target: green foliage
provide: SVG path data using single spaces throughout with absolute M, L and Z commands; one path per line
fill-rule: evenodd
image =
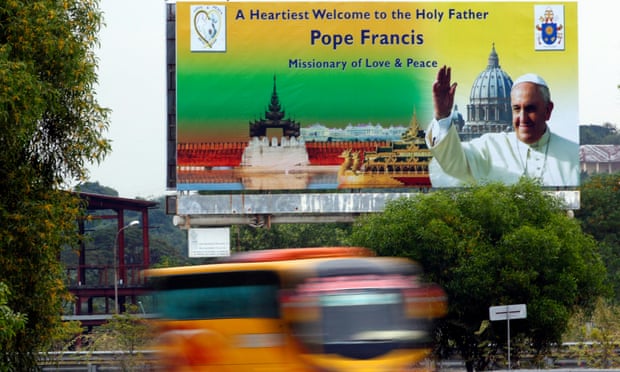
M 0 132 L 2 136 L 2 172 L 11 173 L 10 164 L 15 171 L 26 165 L 34 171 L 37 178 L 49 185 L 55 186 L 62 183 L 66 177 L 85 179 L 87 161 L 100 161 L 110 148 L 109 143 L 101 138 L 101 131 L 107 129 L 107 110 L 97 105 L 93 95 L 96 82 L 96 58 L 94 52 L 101 20 L 96 0 L 83 1 L 71 0 L 60 1 L 48 0 L 30 3 L 14 0 L 7 0 L 0 7 L 0 95 Z M 4 179 L 11 174 L 2 174 L 0 178 Z
M 187 231 L 181 229 L 173 224 L 171 215 L 167 215 L 165 209 L 166 201 L 164 196 L 155 200 L 158 204 L 157 208 L 149 210 L 149 224 L 157 228 L 150 229 L 151 265 L 168 266 L 186 265 L 191 263 L 191 259 L 188 258 L 187 247 L 188 247 L 187 236 Z
M 577 222 L 567 217 L 558 200 L 543 192 L 538 184 L 525 180 L 514 186 L 491 184 L 460 190 L 445 190 L 388 203 L 384 213 L 367 216 L 355 224 L 351 239 L 352 243 L 374 249 L 379 255 L 404 256 L 420 262 L 425 269 L 427 279 L 443 286 L 449 296 L 449 314 L 442 322 L 438 332 L 440 343 L 438 352 L 446 352 L 456 348 L 466 361 L 476 362 L 476 369 L 486 368 L 492 356 L 502 349 L 505 342 L 505 325 L 495 321 L 486 328 L 480 328 L 487 321 L 489 306 L 524 303 L 528 308 L 528 319 L 513 322 L 511 328 L 513 336 L 527 339 L 537 352 L 542 352 L 553 342 L 559 341 L 575 306 L 592 307 L 596 298 L 607 290 L 602 282 L 605 269 L 598 253 L 595 241 L 582 232 Z
M 119 195 L 118 191 L 110 187 L 107 187 L 99 184 L 99 182 L 85 182 L 81 183 L 74 188 L 74 191 L 79 192 L 85 193 L 105 195 L 109 196 L 118 197 Z
M 24 314 L 16 313 L 7 305 L 8 299 L 10 295 L 10 291 L 4 282 L 0 282 L 0 344 L 5 344 L 14 342 L 16 335 L 25 328 L 27 318 Z M 0 371 L 4 370 L 3 369 L 2 365 L 0 365 Z
M 45 357 L 41 357 L 41 363 L 50 366 L 59 366 L 59 364 L 62 360 L 64 352 L 72 350 L 76 345 L 76 343 L 83 331 L 80 321 L 65 321 L 58 324 L 53 331 L 51 336 L 45 345 L 41 349 Z
M 165 214 L 165 196 L 151 201 L 157 202 L 157 206 L 149 211 L 149 231 L 150 265 L 154 267 L 167 267 L 203 263 L 203 259 L 189 259 L 187 252 L 187 232 L 172 224 L 172 216 Z M 113 246 L 118 227 L 115 220 L 94 218 L 84 221 L 85 233 L 83 240 L 84 248 L 86 253 L 84 259 L 85 264 L 94 267 L 109 265 L 113 265 Z M 124 230 L 125 246 L 125 261 L 130 264 L 142 264 L 143 256 L 143 248 L 142 231 L 138 227 Z M 61 253 L 61 260 L 63 265 L 68 268 L 76 268 L 79 264 L 79 255 L 75 247 L 65 246 Z M 78 189 L 84 192 L 117 196 L 118 192 L 112 188 L 94 183 L 84 183 Z M 101 279 L 97 270 L 86 270 L 86 284 L 97 284 Z M 132 211 L 125 211 L 125 221 L 141 219 L 140 213 Z M 100 304 L 95 303 L 96 311 L 104 311 Z M 103 216 L 111 211 L 99 211 Z M 72 280 L 76 281 L 75 273 Z
M 564 341 L 572 343 L 569 349 L 569 356 L 585 361 L 588 367 L 597 368 L 616 368 L 620 367 L 620 356 L 616 351 L 620 344 L 620 307 L 606 300 L 601 298 L 597 303 L 594 311 L 590 314 L 583 311 L 578 311 L 571 319 L 570 325 L 567 332 L 564 336 Z
M 81 322 L 77 321 L 63 321 L 55 330 L 54 334 L 50 339 L 49 345 L 44 349 L 51 351 L 66 351 L 72 349 L 75 345 L 75 340 L 83 331 L 82 327 Z
M 593 144 L 620 144 L 620 135 L 617 131 L 616 127 L 610 123 L 606 123 L 603 125 L 582 125 L 579 127 L 580 131 L 580 145 Z
M 146 365 L 146 361 L 142 352 L 150 343 L 154 336 L 153 328 L 143 319 L 137 315 L 140 310 L 138 306 L 134 305 L 127 305 L 126 312 L 117 315 L 113 315 L 113 318 L 105 324 L 96 328 L 92 333 L 82 338 L 82 343 L 87 345 L 86 350 L 91 352 L 98 351 L 118 351 L 116 360 L 122 371 L 139 371 L 144 369 Z
M 280 248 L 332 246 L 343 246 L 348 245 L 348 238 L 351 228 L 351 224 L 339 223 L 327 223 L 323 224 L 281 224 L 273 225 L 269 228 L 255 228 L 248 226 L 233 226 L 231 230 L 231 244 L 234 251 L 241 251 Z
M 607 269 L 607 281 L 613 288 L 615 301 L 620 304 L 620 231 L 618 227 L 620 223 L 620 181 L 620 173 L 614 174 L 595 174 L 581 186 L 581 208 L 575 212 L 575 217 L 581 221 L 583 230 L 599 242 L 600 252 Z
M 25 192 L 16 205 L 5 199 L 0 199 L 0 220 L 4 222 L 0 226 L 0 280 L 7 283 L 13 294 L 9 301 L 9 306 L 28 317 L 27 327 L 17 334 L 14 342 L 0 344 L 0 353 L 7 363 L 28 368 L 14 368 L 18 370 L 30 370 L 34 361 L 33 353 L 46 344 L 60 321 L 61 305 L 69 297 L 62 280 L 64 276 L 58 257 L 62 246 L 75 244 L 77 239 L 75 221 L 81 214 L 80 201 L 72 195 L 62 191 L 36 192 L 32 190 Z
M 60 319 L 61 306 L 67 294 L 62 282 L 63 274 L 58 258 L 61 247 L 74 245 L 79 241 L 74 222 L 81 214 L 82 206 L 75 197 L 60 190 L 66 183 L 85 179 L 87 174 L 86 163 L 101 161 L 110 149 L 109 143 L 101 137 L 108 126 L 108 111 L 96 103 L 94 89 L 97 81 L 95 50 L 101 18 L 96 0 L 43 0 L 31 2 L 7 0 L 0 4 L 0 149 L 0 260 L 0 281 L 7 285 L 12 294 L 7 305 L 27 318 L 26 328 L 19 329 L 12 341 L 0 343 L 0 362 L 12 370 L 36 370 L 36 351 L 48 344 Z

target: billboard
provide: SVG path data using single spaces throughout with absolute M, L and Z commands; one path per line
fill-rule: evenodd
M 262 1 L 180 2 L 176 3 L 176 190 L 273 190 L 408 189 L 457 186 L 480 181 L 514 182 L 524 175 L 541 179 L 545 186 L 578 186 L 577 2 L 496 2 Z M 436 127 L 433 85 L 445 66 L 450 67 L 450 84 L 458 82 L 447 117 Z M 539 90 L 522 92 L 518 105 L 510 97 L 518 77 L 530 73 L 538 74 L 518 86 L 547 85 L 553 104 L 540 103 Z M 535 133 L 538 138 L 526 140 L 522 131 Z M 436 142 L 438 127 L 447 139 Z M 518 127 L 512 117 L 520 116 Z

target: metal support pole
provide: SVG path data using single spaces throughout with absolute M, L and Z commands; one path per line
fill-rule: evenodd
M 134 220 L 127 225 L 118 230 L 115 238 L 113 251 L 114 253 L 114 296 L 115 304 L 114 302 L 115 310 L 115 314 L 119 314 L 118 297 L 118 264 L 119 258 L 117 258 L 118 254 L 118 238 L 122 231 L 128 228 L 139 224 L 141 222 Z
M 508 351 L 507 349 L 508 365 L 508 369 L 510 372 L 511 368 L 511 356 L 510 347 L 511 349 L 510 342 L 510 312 L 507 312 L 507 345 Z

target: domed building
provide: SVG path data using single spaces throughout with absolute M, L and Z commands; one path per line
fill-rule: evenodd
M 472 85 L 470 95 L 469 103 L 467 106 L 467 120 L 461 131 L 461 137 L 477 137 L 484 133 L 493 132 L 509 131 L 512 130 L 512 116 L 510 94 L 513 82 L 510 76 L 505 72 L 501 68 L 494 44 L 493 44 L 486 69 L 481 72 Z
M 462 115 L 458 110 L 458 105 L 455 104 L 451 116 L 451 122 L 453 126 L 454 124 L 460 133 L 463 129 L 465 125 L 465 121 Z

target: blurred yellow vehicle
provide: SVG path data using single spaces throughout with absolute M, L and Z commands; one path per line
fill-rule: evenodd
M 433 322 L 446 313 L 446 296 L 439 286 L 420 282 L 421 269 L 414 261 L 398 258 L 376 257 L 368 249 L 352 247 L 325 247 L 321 248 L 297 248 L 244 252 L 218 261 L 214 264 L 149 270 L 147 274 L 155 289 L 155 299 L 159 317 L 156 322 L 160 333 L 157 342 L 163 369 L 175 371 L 407 371 L 424 359 L 430 351 Z

